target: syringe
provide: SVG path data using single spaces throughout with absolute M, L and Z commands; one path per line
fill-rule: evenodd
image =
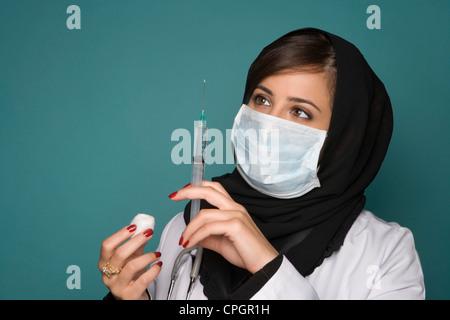
M 194 121 L 194 137 L 193 160 L 193 164 L 191 178 L 191 186 L 201 186 L 204 179 L 205 167 L 205 162 L 204 160 L 206 144 L 206 135 L 207 131 L 204 108 L 205 104 L 205 92 L 206 82 L 204 79 L 202 113 L 199 121 Z M 191 248 L 186 248 L 180 252 L 175 261 L 172 269 L 171 278 L 167 299 L 170 300 L 172 295 L 179 266 L 179 263 L 184 255 L 188 253 L 195 257 L 190 274 L 190 281 L 186 297 L 187 301 L 189 299 L 193 291 L 196 280 L 198 277 L 203 254 L 203 248 L 200 246 L 195 246 Z M 192 199 L 191 202 L 190 221 L 198 214 L 200 208 L 200 199 Z
M 206 138 L 207 129 L 204 109 L 205 103 L 205 94 L 206 80 L 204 80 L 203 93 L 202 113 L 199 121 L 194 121 L 194 137 L 193 158 L 193 162 L 191 178 L 191 186 L 201 186 L 204 179 L 205 167 L 205 160 L 204 160 L 207 136 Z M 198 276 L 203 254 L 203 248 L 199 246 L 190 249 L 191 251 L 196 249 L 196 253 L 192 253 L 195 257 L 190 275 L 190 281 L 186 298 L 188 300 L 193 290 L 195 282 Z M 200 199 L 192 199 L 191 202 L 190 221 L 194 220 L 193 219 L 198 213 L 200 209 Z M 171 290 L 169 290 L 169 298 L 171 294 Z
M 193 158 L 193 162 L 191 178 L 191 186 L 201 186 L 204 179 L 205 169 L 205 160 L 204 160 L 206 144 L 207 137 L 206 136 L 207 132 L 204 106 L 205 108 L 205 94 L 206 80 L 204 80 L 203 93 L 202 113 L 199 121 L 194 121 L 194 135 Z M 200 209 L 200 199 L 192 199 L 191 202 L 190 221 L 196 216 Z

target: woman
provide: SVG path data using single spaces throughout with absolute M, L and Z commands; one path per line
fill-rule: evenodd
M 134 233 L 133 226 L 125 227 L 103 242 L 98 268 L 108 264 L 121 267 L 120 273 L 102 279 L 111 292 L 108 296 L 120 299 L 166 299 L 173 264 L 180 250 L 200 245 L 204 251 L 199 277 L 191 295 L 191 299 L 424 299 L 423 275 L 411 232 L 395 223 L 387 223 L 364 209 L 365 201 L 364 191 L 375 177 L 386 154 L 392 132 L 392 112 L 389 98 L 383 85 L 354 46 L 341 38 L 321 30 L 309 28 L 290 32 L 263 49 L 249 69 L 242 107 L 236 117 L 232 132 L 232 139 L 237 167 L 232 173 L 204 182 L 202 187 L 187 186 L 169 195 L 171 200 L 202 199 L 202 211 L 189 222 L 189 206 L 169 222 L 161 237 L 158 252 L 143 254 L 143 248 L 153 232 L 149 230 L 120 245 Z M 185 299 L 193 260 L 186 255 L 181 261 L 172 298 Z M 258 136 L 252 136 L 248 130 L 254 130 Z

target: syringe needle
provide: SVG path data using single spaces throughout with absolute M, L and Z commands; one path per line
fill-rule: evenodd
M 205 105 L 205 91 L 206 85 L 206 81 L 204 78 L 203 95 L 202 110 L 201 117 L 201 121 L 204 121 L 205 119 L 205 115 L 204 111 Z
M 205 98 L 205 92 L 206 84 L 206 80 L 204 80 L 203 93 L 203 97 L 202 110 L 204 113 Z

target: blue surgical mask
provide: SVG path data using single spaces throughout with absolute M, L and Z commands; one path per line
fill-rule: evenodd
M 231 140 L 235 156 L 237 169 L 245 181 L 255 189 L 267 195 L 277 198 L 287 199 L 300 197 L 320 185 L 317 173 L 319 156 L 326 137 L 327 131 L 317 129 L 256 111 L 244 104 L 243 104 L 235 119 L 231 135 Z

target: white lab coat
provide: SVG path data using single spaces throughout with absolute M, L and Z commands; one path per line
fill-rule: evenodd
M 325 299 L 329 300 L 340 299 L 425 299 L 425 290 L 422 269 L 415 247 L 412 233 L 406 228 L 400 226 L 396 223 L 388 223 L 375 216 L 371 212 L 363 210 L 350 229 L 341 248 L 326 260 L 309 276 L 303 277 L 288 260 L 285 256 L 279 269 L 251 299 Z M 163 263 L 161 272 L 148 288 L 150 295 L 152 299 L 166 299 L 170 281 L 170 276 L 173 264 L 178 254 L 183 248 L 178 245 L 179 239 L 185 228 L 182 212 L 169 221 L 162 234 L 158 250 L 162 253 L 161 259 Z M 173 294 L 173 299 L 185 299 L 189 283 L 192 260 L 189 255 L 185 255 L 180 268 Z M 195 300 L 208 299 L 203 293 L 203 285 L 197 280 L 191 298 Z

